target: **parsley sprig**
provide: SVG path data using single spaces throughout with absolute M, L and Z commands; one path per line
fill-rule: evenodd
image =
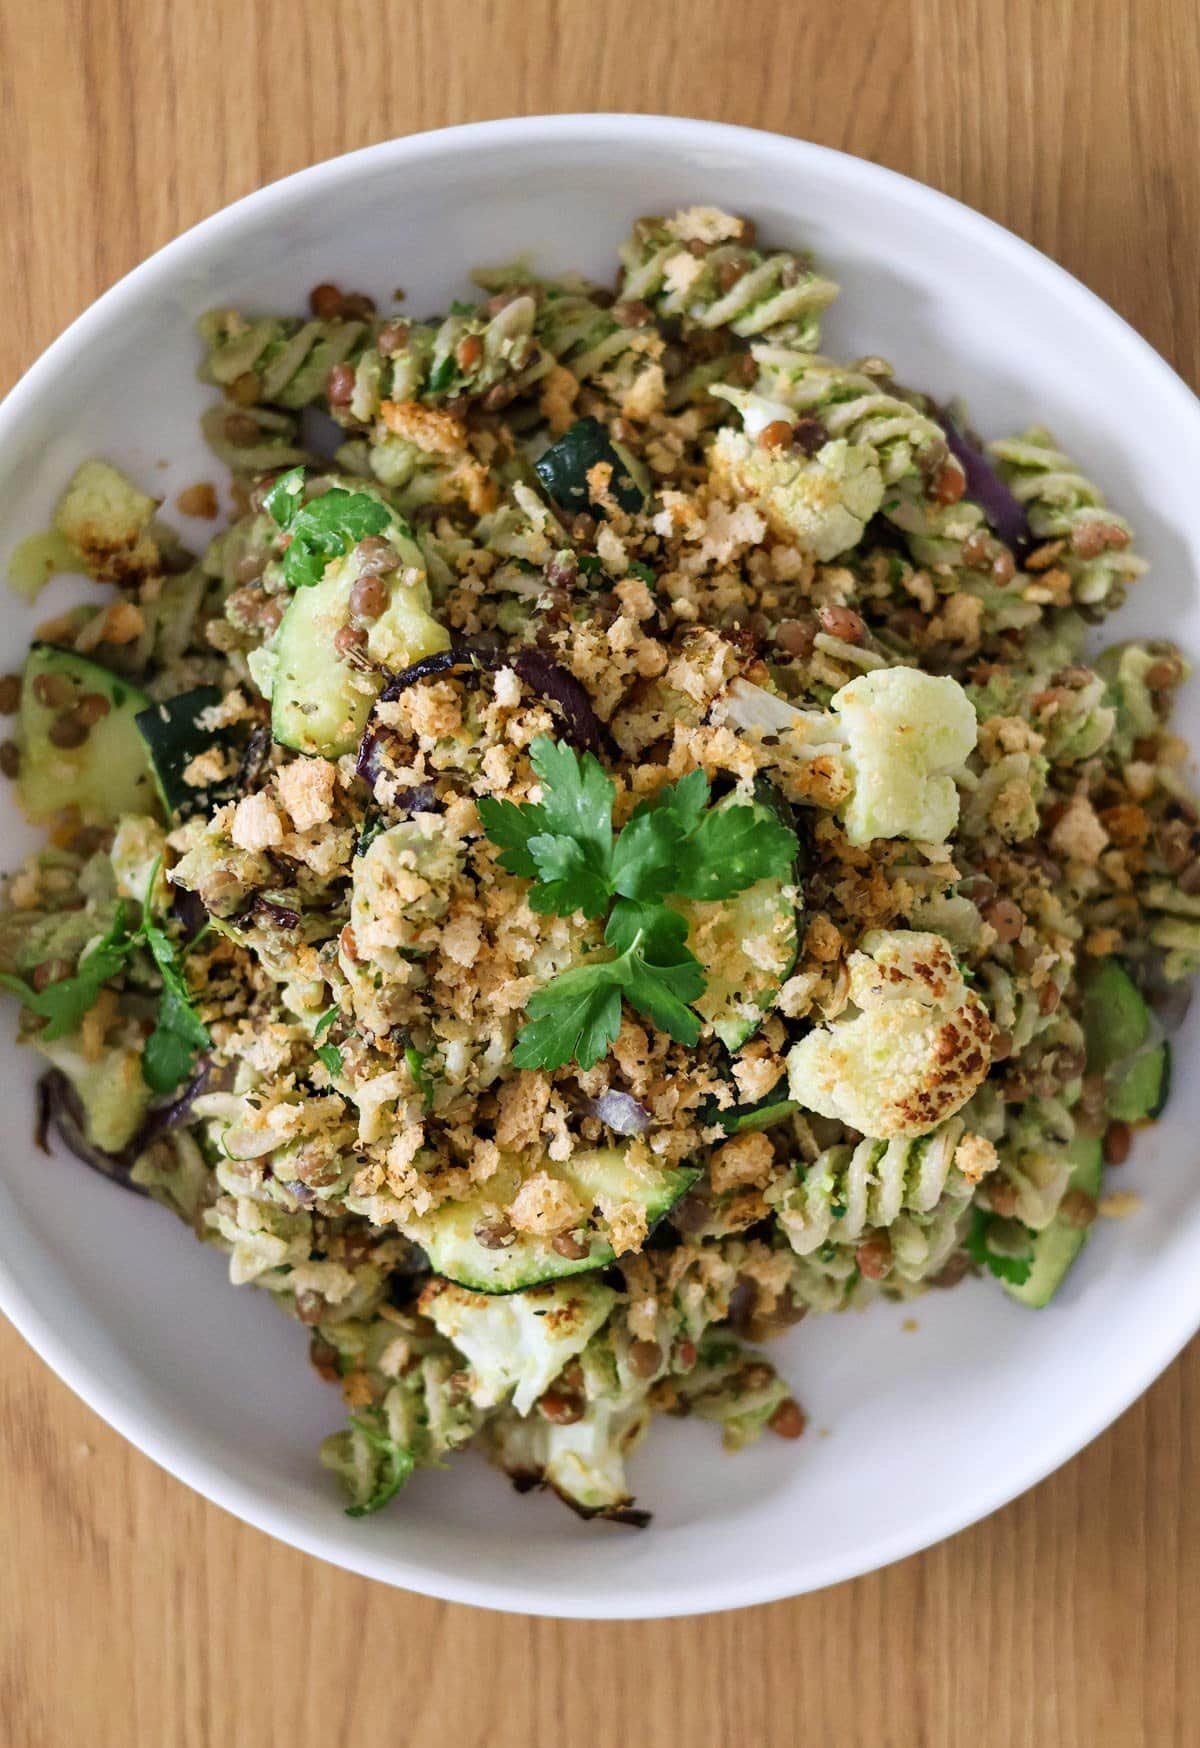
M 512 1060 L 521 1068 L 558 1068 L 573 1059 L 587 1070 L 605 1054 L 620 1029 L 622 998 L 677 1041 L 694 1046 L 702 1024 L 691 1006 L 706 988 L 703 968 L 687 946 L 688 921 L 667 899 L 712 903 L 731 898 L 761 880 L 788 876 L 798 850 L 795 834 L 781 821 L 748 804 L 710 806 L 710 788 L 703 771 L 692 772 L 640 803 L 618 835 L 612 826 L 615 786 L 594 756 L 539 736 L 529 754 L 543 791 L 540 802 L 522 805 L 487 797 L 478 804 L 487 835 L 501 848 L 500 866 L 534 883 L 527 902 L 541 914 L 605 917 L 604 950 L 551 980 L 529 1003 L 529 1021 L 518 1037 Z
M 283 558 L 284 579 L 290 587 L 297 588 L 319 584 L 329 562 L 344 556 L 359 539 L 382 533 L 394 519 L 386 506 L 364 492 L 351 492 L 337 486 L 306 503 L 304 499 L 304 469 L 298 466 L 281 475 L 264 499 L 264 506 L 279 527 L 292 537 Z
M 976 1205 L 972 1210 L 971 1224 L 964 1242 L 965 1252 L 977 1266 L 987 1269 L 994 1277 L 1013 1285 L 1025 1285 L 1030 1275 L 1033 1265 L 1031 1233 L 1029 1253 L 1021 1255 L 1006 1254 L 992 1249 L 987 1241 L 994 1217 Z
M 149 902 L 161 867 L 157 861 L 152 871 L 137 928 L 131 930 L 126 920 L 126 904 L 120 901 L 109 929 L 81 958 L 74 974 L 37 990 L 17 976 L 0 975 L 0 985 L 18 997 L 30 1011 L 47 1022 L 41 1033 L 42 1042 L 54 1042 L 76 1031 L 97 999 L 102 987 L 124 971 L 139 948 L 149 952 L 161 977 L 161 988 L 155 1026 L 145 1045 L 141 1063 L 143 1078 L 156 1096 L 170 1092 L 189 1076 L 199 1052 L 211 1043 L 209 1033 L 193 1008 L 182 969 L 182 960 L 162 927 L 153 918 Z

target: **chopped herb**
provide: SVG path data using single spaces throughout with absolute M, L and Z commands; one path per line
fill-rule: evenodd
M 280 528 L 292 537 L 283 558 L 284 578 L 292 589 L 319 584 L 329 563 L 344 556 L 356 542 L 369 535 L 379 535 L 394 521 L 391 512 L 378 500 L 362 492 L 352 492 L 336 487 L 305 504 L 303 467 L 296 467 L 281 476 L 264 499 L 264 506 Z
M 456 364 L 452 355 L 447 355 L 432 369 L 427 386 L 429 392 L 435 394 L 442 393 L 450 387 L 456 375 Z
M 558 1067 L 573 1059 L 588 1069 L 606 1052 L 619 1030 L 622 997 L 676 1040 L 693 1045 L 700 1036 L 700 1021 L 690 1006 L 705 988 L 702 967 L 688 948 L 686 918 L 663 902 L 670 895 L 710 902 L 734 896 L 760 880 L 789 874 L 797 849 L 795 834 L 778 820 L 763 820 L 761 809 L 743 805 L 710 808 L 708 779 L 698 770 L 664 787 L 652 800 L 641 803 L 615 839 L 611 817 L 616 789 L 594 756 L 538 736 L 530 747 L 531 761 L 542 786 L 542 801 L 522 806 L 488 797 L 478 803 L 485 832 L 502 849 L 500 864 L 510 872 L 532 881 L 529 906 L 540 913 L 607 918 L 604 940 L 611 957 L 596 956 L 551 980 L 529 1003 L 530 1022 L 518 1037 L 513 1060 L 519 1068 Z
M 315 1040 L 320 1039 L 329 1028 L 340 1012 L 338 1004 L 334 1003 L 320 1015 L 314 1027 L 313 1036 Z
M 641 561 L 630 561 L 629 572 L 641 580 L 652 589 L 656 588 L 658 580 L 656 574 L 650 566 Z
M 987 1237 L 994 1218 L 978 1206 L 972 1209 L 971 1225 L 963 1246 L 973 1262 L 991 1272 L 995 1277 L 1012 1285 L 1022 1285 L 1028 1280 L 1032 1267 L 1032 1255 L 1012 1256 L 998 1253 L 989 1247 Z
M 432 1080 L 425 1066 L 429 1058 L 428 1053 L 423 1052 L 410 1044 L 405 1050 L 405 1061 L 412 1079 L 420 1094 L 426 1112 L 432 1109 L 434 1098 L 434 1088 Z
M 474 302 L 456 299 L 451 302 L 449 313 L 453 316 L 464 317 L 470 317 L 476 313 L 477 306 Z
M 410 1450 L 401 1445 L 364 1418 L 354 1416 L 351 1422 L 380 1460 L 379 1471 L 374 1489 L 364 1501 L 346 1508 L 346 1516 L 356 1518 L 372 1514 L 380 1509 L 396 1495 L 415 1469 L 415 1460 Z
M 138 928 L 131 932 L 125 923 L 125 906 L 122 902 L 106 935 L 83 955 L 74 974 L 37 991 L 16 976 L 0 975 L 0 985 L 10 990 L 34 1013 L 47 1021 L 41 1035 L 43 1042 L 54 1042 L 76 1031 L 96 1001 L 103 986 L 125 971 L 138 948 L 150 951 L 162 983 L 155 1026 L 144 1047 L 141 1060 L 142 1076 L 155 1095 L 170 1092 L 191 1074 L 197 1054 L 211 1043 L 208 1031 L 194 1011 L 181 968 L 182 958 L 160 925 L 154 921 L 149 904 L 162 862 L 159 858 L 152 870 Z
M 0 985 L 9 990 L 33 1013 L 47 1022 L 40 1035 L 43 1042 L 54 1042 L 77 1030 L 84 1016 L 94 1004 L 102 987 L 126 967 L 137 940 L 125 926 L 125 904 L 119 904 L 109 931 L 80 958 L 74 975 L 49 984 L 42 990 L 36 990 L 22 979 L 8 974 L 0 975 Z
M 603 568 L 603 562 L 597 554 L 578 554 L 577 561 L 578 570 L 585 575 L 591 575 L 601 572 Z
M 321 1045 L 316 1048 L 315 1054 L 325 1067 L 331 1076 L 340 1076 L 343 1068 L 341 1051 L 336 1045 Z

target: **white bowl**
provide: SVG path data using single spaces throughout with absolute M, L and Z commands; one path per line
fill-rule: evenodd
M 1194 1030 L 1178 1043 L 1176 1088 L 1165 1121 L 1142 1138 L 1119 1180 L 1146 1198 L 1136 1218 L 1100 1225 L 1059 1299 L 1041 1314 L 1023 1311 L 984 1281 L 907 1306 L 806 1321 L 777 1352 L 812 1420 L 800 1444 L 772 1439 L 731 1458 L 708 1425 L 658 1425 L 631 1465 L 638 1497 L 656 1513 L 648 1532 L 580 1522 L 549 1496 L 519 1497 L 471 1455 L 418 1478 L 386 1514 L 352 1522 L 315 1454 L 319 1438 L 344 1422 L 341 1401 L 308 1367 L 305 1334 L 256 1292 L 229 1288 L 224 1261 L 159 1209 L 121 1193 L 67 1158 L 46 1161 L 31 1148 L 33 1057 L 7 1050 L 0 1062 L 0 1306 L 61 1377 L 131 1442 L 215 1502 L 284 1540 L 352 1570 L 437 1596 L 526 1612 L 585 1617 L 660 1617 L 751 1604 L 813 1589 L 882 1565 L 948 1535 L 1006 1502 L 1078 1451 L 1146 1388 L 1200 1324 L 1200 1205 L 1194 1168 L 1200 1104 Z M 167 497 L 215 470 L 198 440 L 195 317 L 217 302 L 298 311 L 311 284 L 326 278 L 385 297 L 400 283 L 419 314 L 465 289 L 468 267 L 531 250 L 541 264 L 611 275 L 616 244 L 635 215 L 709 202 L 752 214 L 768 237 L 807 245 L 845 287 L 825 330 L 833 354 L 884 353 L 903 381 L 964 398 L 987 435 L 1045 421 L 1133 519 L 1154 570 L 1120 618 L 1120 632 L 1168 633 L 1196 651 L 1200 405 L 1131 328 L 1058 267 L 978 214 L 877 166 L 805 143 L 707 123 L 635 116 L 557 116 L 468 126 L 373 147 L 290 177 L 197 226 L 111 289 L 43 356 L 0 408 L 0 491 L 8 543 L 45 524 L 56 494 L 81 458 L 105 453 Z M 18 666 L 32 627 L 61 596 L 30 609 L 6 603 L 1 668 Z M 11 861 L 32 840 L 5 797 Z

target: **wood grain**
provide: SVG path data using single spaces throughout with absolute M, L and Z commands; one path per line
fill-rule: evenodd
M 243 1743 L 521 1748 L 783 1748 L 816 1741 L 881 1748 L 1187 1747 L 1200 1739 L 1200 1351 L 1193 1347 L 1116 1427 L 1035 1493 L 934 1551 L 820 1596 L 700 1621 L 598 1626 L 503 1618 L 398 1594 L 325 1568 L 240 1526 L 157 1471 L 85 1410 L 6 1327 L 0 1333 L 0 1742 L 6 1747 L 211 1748 Z M 1200 26 L 1195 0 L 835 0 L 662 0 L 257 0 L 0 0 L 0 159 L 6 172 L 0 386 L 6 386 L 97 293 L 176 232 L 260 183 L 330 154 L 410 130 L 510 113 L 615 108 L 701 114 L 807 136 L 906 170 L 978 206 L 1063 261 L 1138 326 L 1194 384 L 1200 372 L 1200 161 L 1195 148 Z

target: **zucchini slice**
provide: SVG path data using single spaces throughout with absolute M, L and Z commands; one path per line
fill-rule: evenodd
M 18 794 L 30 819 L 41 822 L 69 807 L 77 807 L 86 823 L 107 824 L 128 813 L 153 814 L 159 807 L 147 753 L 135 719 L 150 704 L 145 694 L 127 680 L 86 657 L 51 644 L 34 643 L 25 666 L 18 724 L 20 758 Z M 78 737 L 81 725 L 87 729 L 77 745 L 57 745 L 56 739 Z M 87 717 L 101 709 L 105 712 L 88 723 Z
M 349 597 L 360 575 L 354 552 L 330 565 L 320 583 L 297 590 L 272 640 L 251 662 L 255 680 L 272 699 L 272 737 L 280 744 L 300 752 L 335 758 L 356 748 L 373 703 L 386 678 L 386 670 L 402 670 L 427 655 L 449 648 L 450 635 L 433 617 L 421 553 L 411 538 L 392 531 L 395 543 L 403 548 L 403 566 L 392 578 L 389 604 L 368 630 L 366 653 L 370 666 L 360 669 L 337 657 L 332 644 L 337 633 L 349 620 Z
M 504 1247 L 489 1248 L 477 1234 L 498 1225 L 522 1178 L 516 1164 L 506 1164 L 467 1200 L 445 1203 L 431 1214 L 405 1223 L 404 1234 L 424 1248 L 435 1274 L 480 1293 L 510 1293 L 601 1267 L 615 1258 L 607 1225 L 596 1204 L 637 1204 L 651 1228 L 698 1179 L 699 1167 L 638 1166 L 629 1159 L 629 1147 L 577 1152 L 564 1164 L 544 1160 L 540 1167 L 569 1186 L 591 1216 L 584 1234 L 590 1242 L 586 1254 L 579 1258 L 561 1255 L 546 1238 L 520 1232 Z
M 610 488 L 612 496 L 622 509 L 633 513 L 641 508 L 647 494 L 637 482 L 631 460 L 615 446 L 604 425 L 592 416 L 576 421 L 558 440 L 548 446 L 533 465 L 546 494 L 561 508 L 572 513 L 588 510 L 592 504 L 587 474 L 598 463 L 607 463 L 612 469 Z
M 774 1090 L 763 1098 L 749 1105 L 724 1109 L 713 1107 L 706 1120 L 719 1125 L 730 1135 L 771 1129 L 784 1121 L 800 1108 L 799 1103 Z
M 1068 1222 L 1060 1215 L 1034 1237 L 1032 1265 L 1028 1277 L 1019 1285 L 1004 1281 L 1005 1290 L 1017 1301 L 1031 1308 L 1044 1308 L 1057 1291 L 1086 1240 L 1088 1229 Z M 1068 1191 L 1078 1189 L 1094 1197 L 1099 1194 L 1102 1174 L 1102 1147 L 1099 1138 L 1077 1137 L 1068 1150 L 1074 1164 L 1068 1183 Z
M 199 811 L 208 811 L 223 798 L 222 791 L 227 785 L 193 786 L 184 781 L 184 772 L 195 757 L 219 740 L 217 733 L 200 726 L 198 719 L 203 712 L 220 701 L 223 692 L 216 686 L 201 686 L 138 712 L 134 720 L 148 753 L 158 793 L 168 814 L 185 817 Z
M 1102 961 L 1084 979 L 1082 1009 L 1088 1072 L 1105 1077 L 1107 1114 L 1130 1124 L 1157 1117 L 1165 1106 L 1170 1078 L 1170 1047 L 1143 996 L 1124 967 L 1116 960 Z

